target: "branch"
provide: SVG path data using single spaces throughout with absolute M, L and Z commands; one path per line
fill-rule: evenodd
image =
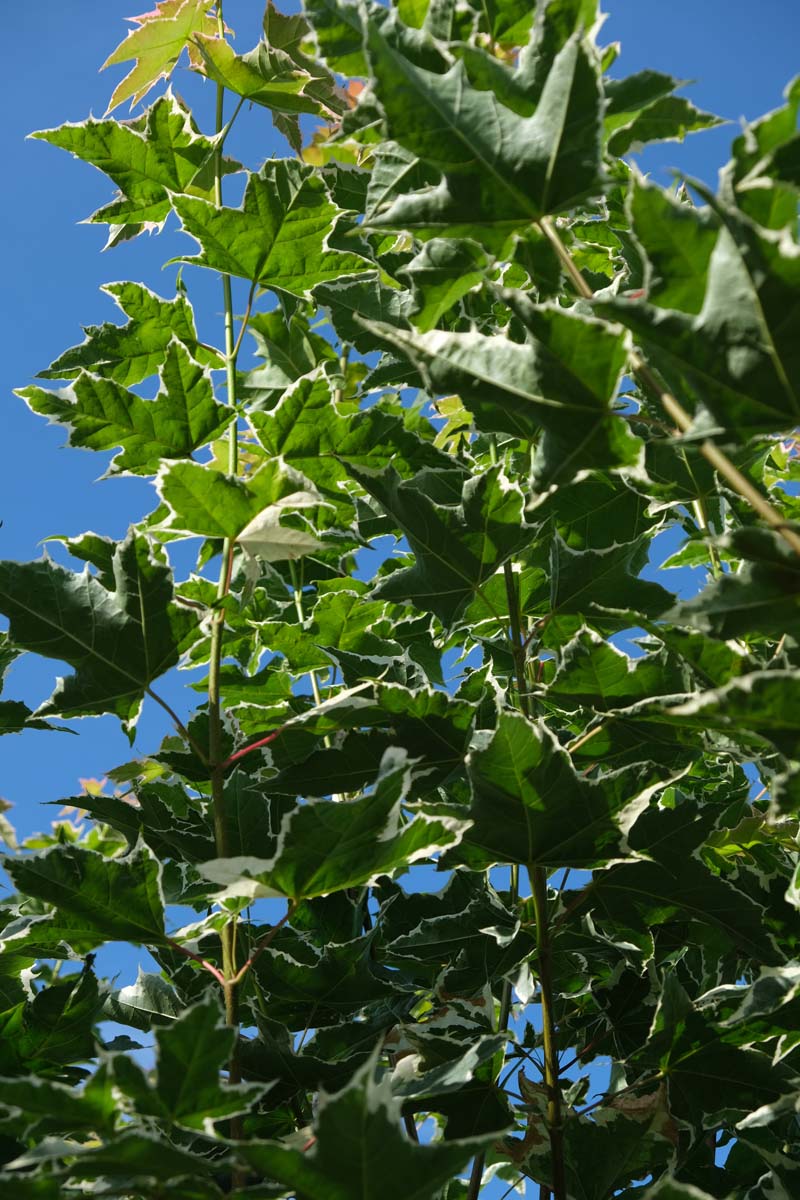
M 277 738 L 283 731 L 283 726 L 277 730 L 265 736 L 253 743 L 232 753 L 224 762 L 220 764 L 220 770 L 224 771 L 250 753 L 269 744 Z
M 289 921 L 296 910 L 299 902 L 295 900 L 289 904 L 286 914 L 258 941 L 249 957 L 229 982 L 234 987 L 239 984 L 260 956 L 269 946 L 282 927 Z
M 168 703 L 148 686 L 144 691 L 166 711 L 173 721 L 178 731 L 200 760 L 204 766 L 209 766 L 209 760 L 201 746 L 197 743 L 183 723 Z
M 553 1200 L 567 1200 L 559 1067 L 551 967 L 552 959 L 551 932 L 548 925 L 547 900 L 547 872 L 545 867 L 531 866 L 529 870 L 536 925 L 538 971 L 541 994 L 540 999 L 543 1019 L 544 1081 L 547 1092 L 547 1122 L 550 1141 L 552 1182 L 552 1187 L 544 1190 L 552 1193 Z
M 207 960 L 171 938 L 166 938 L 170 947 L 182 955 L 196 962 L 212 975 L 219 984 L 224 987 L 225 983 L 225 978 L 220 970 Z
M 784 520 L 781 515 L 715 444 L 707 440 L 699 444 L 700 452 L 712 466 L 753 509 L 772 528 L 800 555 L 800 536 Z M 692 424 L 692 418 L 675 397 L 663 387 L 642 355 L 634 348 L 629 357 L 634 372 L 645 387 L 655 395 L 680 432 L 687 432 Z M 548 238 L 579 296 L 589 301 L 594 300 L 594 294 L 568 252 L 549 217 L 544 217 L 537 223 L 543 234 Z
M 240 330 L 232 352 L 233 360 L 237 359 L 241 344 L 249 322 L 254 298 L 257 285 L 257 281 L 253 279 L 249 292 L 245 312 L 242 318 L 242 322 Z

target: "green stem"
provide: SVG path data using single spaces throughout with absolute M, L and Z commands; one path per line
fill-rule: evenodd
M 707 510 L 701 489 L 693 471 L 686 451 L 682 448 L 681 453 L 687 473 L 695 486 L 698 495 L 691 503 L 696 525 L 706 539 L 712 576 L 716 579 L 723 575 L 722 567 L 718 551 L 712 540 L 713 534 L 709 523 Z
M 511 1002 L 512 988 L 510 980 L 506 979 L 504 983 L 498 1023 L 499 1032 L 503 1032 L 507 1030 L 511 1009 Z M 511 864 L 510 871 L 509 902 L 512 909 L 516 907 L 519 896 L 519 868 L 517 864 Z
M 339 364 L 342 381 L 341 385 L 335 389 L 333 398 L 336 406 L 340 405 L 343 399 L 345 390 L 350 348 L 348 344 L 343 344 Z
M 724 453 L 712 442 L 707 440 L 699 444 L 700 452 L 717 472 L 751 507 L 775 531 L 800 555 L 800 536 L 787 523 L 780 514 Z M 641 354 L 634 349 L 629 356 L 633 372 L 645 388 L 657 398 L 668 415 L 681 432 L 689 431 L 693 420 L 676 398 L 662 384 Z M 550 219 L 546 216 L 537 223 L 555 250 L 578 295 L 589 301 L 594 299 L 593 292 L 572 259 Z
M 520 708 L 526 716 L 530 715 L 524 676 L 524 665 L 526 644 L 522 637 L 518 595 L 512 565 L 509 561 L 504 566 L 505 581 L 509 612 L 509 636 L 515 668 L 516 683 Z M 474 1157 L 468 1186 L 466 1200 L 478 1200 L 485 1163 L 485 1153 Z M 510 1018 L 512 986 L 507 978 L 503 985 L 498 1025 L 499 1032 L 506 1032 Z M 518 900 L 519 868 L 514 863 L 511 867 L 510 900 L 514 906 Z M 493 465 L 497 463 L 496 443 L 493 437 L 490 442 L 490 454 Z
M 544 1195 L 551 1191 L 553 1200 L 567 1200 L 559 1071 L 552 980 L 552 951 L 547 906 L 547 872 L 545 867 L 532 865 L 528 867 L 536 926 L 537 959 L 543 1024 L 544 1080 L 547 1096 L 547 1123 L 550 1142 L 552 1187 L 543 1189 Z
M 203 764 L 208 766 L 208 759 L 203 749 L 192 736 L 171 706 L 160 696 L 148 686 L 145 690 L 148 695 L 166 711 L 173 721 L 178 731 Z
M 295 562 L 289 559 L 290 576 L 292 583 L 293 595 L 296 612 L 301 628 L 305 621 L 305 616 L 303 604 L 302 582 L 299 578 Z M 312 669 L 309 673 L 313 697 L 317 707 L 321 706 L 322 700 L 319 679 L 316 671 Z M 325 741 L 326 747 L 330 743 L 326 735 Z
M 505 584 L 509 610 L 510 640 L 514 665 L 519 707 L 526 717 L 531 717 L 527 684 L 525 676 L 526 642 L 522 634 L 518 592 L 511 562 L 505 562 L 504 567 Z
M 218 858 L 230 857 L 230 849 L 225 813 L 225 775 L 220 687 L 220 675 L 224 629 L 224 610 L 221 605 L 214 613 L 211 632 L 208 689 L 209 755 L 215 847 Z M 221 931 L 223 990 L 226 1023 L 237 1032 L 228 1068 L 229 1083 L 234 1084 L 241 1082 L 238 992 L 236 953 L 236 917 L 228 921 Z M 236 408 L 236 347 L 234 337 L 234 314 L 230 275 L 222 274 L 224 318 L 226 388 L 228 406 Z M 218 601 L 223 599 L 229 587 L 234 548 L 233 539 L 224 541 L 217 595 Z M 235 418 L 229 429 L 228 471 L 234 476 L 238 470 L 238 430 Z M 215 153 L 214 198 L 217 208 L 222 207 L 222 148 L 220 144 Z M 224 86 L 216 85 L 216 135 L 221 134 L 224 124 Z M 241 1140 L 245 1134 L 242 1116 L 233 1116 L 230 1122 L 230 1135 L 235 1140 Z M 217 23 L 220 37 L 224 37 L 223 0 L 217 0 Z M 243 1185 L 247 1175 L 237 1170 L 233 1179 L 234 1188 Z

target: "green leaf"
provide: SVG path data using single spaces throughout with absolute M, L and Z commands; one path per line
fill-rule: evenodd
M 5 1131 L 14 1131 L 19 1135 L 40 1140 L 47 1135 L 66 1132 L 72 1133 L 80 1131 L 90 1135 L 102 1132 L 105 1136 L 113 1133 L 116 1114 L 116 1105 L 108 1087 L 98 1078 L 105 1069 L 101 1068 L 80 1096 L 73 1089 L 56 1082 L 32 1075 L 27 1078 L 4 1078 L 1 1083 L 4 1108 L 12 1110 L 11 1114 L 0 1119 L 0 1127 Z
M 572 550 L 557 533 L 553 539 L 550 558 L 550 579 L 544 587 L 549 598 L 546 606 L 553 612 L 564 614 L 600 615 L 617 611 L 624 621 L 626 612 L 658 617 L 667 608 L 675 597 L 658 583 L 636 577 L 647 561 L 648 538 L 644 537 L 631 542 L 614 544 L 604 549 Z
M 213 34 L 217 31 L 216 17 L 208 15 L 208 0 L 157 0 L 153 11 L 130 19 L 136 26 L 106 60 L 102 68 L 135 60 L 134 67 L 115 89 L 108 106 L 108 112 L 130 98 L 133 108 L 160 79 L 169 77 L 184 49 L 195 35 L 202 32 Z
M 665 1177 L 643 1194 L 642 1200 L 714 1200 L 710 1194 L 693 1185 L 670 1178 Z
M 657 1062 L 668 1087 L 670 1107 L 675 1116 L 691 1122 L 699 1129 L 704 1120 L 724 1120 L 743 1115 L 760 1105 L 774 1102 L 793 1076 L 785 1064 L 774 1066 L 768 1056 L 755 1050 L 738 1048 L 721 1043 L 714 1032 L 695 1008 L 673 973 L 666 973 L 645 1053 L 649 1062 Z
M 281 1022 L 291 1029 L 302 1030 L 312 1021 L 317 1028 L 335 1027 L 355 1019 L 368 1007 L 377 1003 L 398 1004 L 405 982 L 387 975 L 374 962 L 374 934 L 317 948 L 285 931 L 272 942 L 269 956 L 260 958 L 254 968 L 268 1001 L 271 1020 Z M 356 920 L 351 919 L 350 935 L 359 915 L 356 909 Z
M 589 629 L 584 629 L 561 649 L 557 672 L 547 688 L 547 697 L 557 697 L 560 704 L 566 707 L 571 703 L 590 706 L 600 711 L 608 712 L 660 694 L 684 693 L 688 681 L 664 653 L 632 659 Z
M 618 300 L 596 303 L 595 310 L 628 327 L 641 342 L 653 365 L 659 368 L 679 395 L 691 397 L 698 411 L 708 410 L 715 426 L 726 435 L 745 440 L 755 434 L 791 431 L 800 421 L 797 344 L 790 331 L 794 317 L 800 310 L 800 259 L 782 235 L 759 229 L 715 203 L 721 226 L 708 264 L 707 283 L 702 308 L 698 315 L 659 308 L 643 301 Z M 635 229 L 646 255 L 648 251 L 647 229 Z
M 342 505 L 342 484 L 349 478 L 348 463 L 363 471 L 380 471 L 391 463 L 405 475 L 424 467 L 449 466 L 449 460 L 406 428 L 400 418 L 376 405 L 366 411 L 352 412 L 352 406 L 337 404 L 330 381 L 322 375 L 300 378 L 284 395 L 271 411 L 252 413 L 250 419 L 260 443 L 271 457 L 280 457 L 312 482 L 329 498 Z
M 69 151 L 76 157 L 90 163 L 109 177 L 119 188 L 122 196 L 94 213 L 89 221 L 119 226 L 162 226 L 171 209 L 170 193 L 185 193 L 213 200 L 213 164 L 216 151 L 214 142 L 200 134 L 189 110 L 181 100 L 169 92 L 154 103 L 142 116 L 127 122 L 89 118 L 85 121 L 36 132 L 32 136 Z M 223 175 L 241 170 L 240 165 L 227 157 L 220 162 Z
M 264 463 L 247 481 L 218 472 L 213 466 L 191 462 L 177 464 L 163 472 L 158 485 L 161 496 L 172 512 L 169 528 L 183 533 L 228 538 L 238 541 L 249 554 L 267 561 L 294 559 L 321 548 L 322 543 L 306 529 L 284 524 L 282 518 L 303 509 L 317 509 L 321 498 L 302 477 L 276 459 Z
M 204 875 L 224 889 L 218 895 L 234 897 L 285 896 L 295 899 L 324 895 L 363 884 L 377 876 L 431 855 L 458 842 L 466 829 L 466 822 L 447 816 L 439 818 L 420 812 L 408 823 L 400 815 L 412 778 L 407 754 L 399 750 L 386 752 L 374 792 L 354 800 L 312 800 L 285 815 L 274 856 L 270 861 L 246 857 L 213 860 L 201 865 Z
M 376 95 L 386 119 L 386 135 L 445 173 L 452 188 L 467 185 L 474 222 L 510 220 L 521 225 L 570 208 L 599 187 L 601 105 L 597 67 L 590 48 L 575 34 L 556 55 L 534 115 L 523 117 L 505 106 L 492 92 L 471 87 L 460 60 L 440 75 L 416 65 L 398 49 L 398 23 L 391 17 L 379 25 L 374 19 L 369 24 L 368 47 Z M 391 207 L 380 223 L 391 222 Z
M 778 965 L 786 959 L 767 923 L 768 894 L 763 892 L 754 899 L 745 891 L 743 871 L 738 879 L 724 879 L 710 870 L 697 853 L 715 813 L 699 811 L 697 805 L 688 802 L 675 809 L 654 809 L 642 814 L 628 837 L 632 850 L 647 861 L 634 861 L 612 866 L 595 877 L 587 900 L 595 923 L 612 929 L 641 931 L 682 917 L 720 929 L 729 943 L 758 962 Z
M 644 248 L 649 269 L 646 279 L 647 298 L 651 304 L 667 309 L 678 309 L 687 313 L 699 313 L 703 305 L 709 263 L 717 239 L 718 225 L 713 215 L 706 209 L 697 209 L 687 201 L 679 201 L 663 189 L 634 174 L 628 201 L 631 220 L 638 239 Z
M 669 1114 L 658 1091 L 637 1095 L 629 1111 L 624 1111 L 625 1096 L 611 1102 L 593 1111 L 591 1119 L 578 1116 L 568 1122 L 564 1135 L 565 1172 L 570 1195 L 580 1196 L 582 1200 L 604 1200 L 608 1197 L 623 1194 L 622 1188 L 647 1173 L 654 1172 L 668 1161 L 670 1149 L 668 1138 Z M 531 1149 L 524 1165 L 525 1173 L 532 1179 L 546 1183 L 554 1182 L 544 1116 L 535 1109 L 527 1118 Z M 536 1084 L 522 1090 L 530 1094 L 532 1101 L 541 1103 Z M 591 1163 L 591 1171 L 586 1170 L 586 1163 Z M 668 1128 L 659 1130 L 659 1122 Z
M 174 1122 L 183 1128 L 199 1130 L 207 1128 L 206 1123 L 244 1112 L 264 1094 L 264 1084 L 222 1086 L 219 1071 L 230 1058 L 236 1035 L 231 1027 L 224 1024 L 220 1003 L 212 993 L 199 1003 L 187 1009 L 167 1027 L 157 1029 L 155 1035 L 157 1050 L 155 1081 L 151 1087 L 142 1069 L 123 1056 L 115 1056 L 112 1063 L 116 1085 L 128 1096 L 137 1114 Z
M 164 945 L 167 940 L 164 930 L 164 915 L 160 881 L 161 867 L 148 848 L 142 846 L 123 858 L 108 858 L 76 845 L 58 845 L 42 854 L 13 858 L 7 856 L 4 865 L 16 886 L 26 893 L 57 907 L 60 928 L 82 940 L 92 940 L 96 946 L 104 940 L 129 941 L 139 945 Z
M 256 355 L 265 360 L 263 365 L 250 370 L 240 381 L 239 389 L 250 403 L 251 410 L 257 406 L 271 409 L 290 386 L 302 377 L 311 373 L 321 363 L 336 361 L 336 354 L 329 341 L 310 330 L 307 318 L 299 314 L 286 318 L 279 307 L 271 312 L 252 316 L 247 328 L 256 340 Z
M 362 13 L 359 5 L 349 0 L 308 0 L 305 9 L 313 27 L 320 56 L 327 61 L 333 70 L 345 75 L 367 75 L 368 69 L 363 51 L 363 39 Z
M 500 336 L 483 336 L 477 333 L 413 332 L 362 318 L 363 327 L 407 356 L 420 371 L 429 391 L 438 394 L 458 393 L 483 432 L 505 432 L 524 439 L 536 438 L 545 431 L 537 452 L 540 473 L 547 483 L 554 478 L 569 479 L 582 468 L 633 465 L 638 459 L 640 445 L 621 418 L 612 415 L 610 407 L 620 381 L 626 354 L 624 338 L 594 320 L 552 308 L 525 304 L 524 317 L 532 335 L 527 343 L 519 344 Z
M 744 559 L 736 573 L 726 573 L 713 580 L 696 596 L 675 605 L 666 616 L 675 623 L 692 626 L 708 632 L 719 638 L 730 639 L 754 632 L 778 638 L 795 629 L 800 615 L 800 562 L 792 549 L 776 534 L 769 530 L 751 528 L 734 530 L 721 544 Z
M 313 1200 L 433 1200 L 444 1183 L 456 1173 L 497 1134 L 474 1139 L 422 1144 L 413 1143 L 399 1130 L 400 1105 L 393 1097 L 388 1075 L 380 1083 L 375 1081 L 375 1062 L 371 1058 L 342 1091 L 332 1096 L 322 1094 L 317 1121 L 315 1145 L 305 1152 L 275 1144 L 251 1142 L 242 1151 L 252 1166 Z
M 139 965 L 136 983 L 124 987 L 109 995 L 105 1000 L 104 1015 L 107 1019 L 147 1032 L 154 1026 L 168 1024 L 177 1019 L 183 1010 L 177 992 L 159 975 L 145 973 Z
M 477 735 L 477 748 L 470 753 L 467 766 L 473 796 L 469 814 L 472 824 L 453 856 L 478 870 L 496 862 L 588 869 L 629 853 L 627 832 L 662 784 L 654 783 L 651 773 L 640 769 L 609 772 L 596 781 L 577 773 L 568 756 L 545 727 L 528 721 L 522 714 L 502 713 L 494 733 Z
M 607 80 L 604 85 L 608 104 L 605 119 L 605 127 L 608 134 L 608 148 L 611 154 L 621 156 L 630 152 L 636 153 L 648 143 L 667 141 L 682 141 L 688 133 L 714 127 L 724 123 L 722 119 L 698 109 L 687 99 L 672 94 L 674 89 L 684 85 L 671 77 L 654 71 L 642 71 L 633 76 L 618 80 Z
M 398 602 L 409 600 L 420 610 L 434 612 L 445 624 L 453 623 L 507 558 L 529 539 L 520 524 L 522 494 L 497 467 L 466 481 L 463 477 L 425 472 L 404 482 L 390 466 L 379 473 L 358 469 L 350 463 L 349 472 L 378 501 L 406 537 L 415 556 L 414 565 L 394 571 L 379 582 L 372 594 L 378 598 Z
M 784 89 L 785 105 L 744 126 L 742 133 L 733 142 L 731 160 L 720 173 L 720 192 L 727 202 L 738 207 L 757 223 L 771 229 L 780 230 L 793 225 L 796 219 L 798 178 L 798 142 L 797 125 L 800 108 L 800 80 L 796 77 Z
M 221 1194 L 213 1183 L 202 1178 L 211 1173 L 212 1166 L 208 1158 L 178 1147 L 156 1133 L 139 1129 L 129 1129 L 105 1143 L 89 1142 L 82 1144 L 45 1141 L 39 1148 L 14 1160 L 15 1176 L 22 1182 L 27 1176 L 18 1172 L 20 1168 L 67 1157 L 69 1170 L 58 1178 L 60 1187 L 65 1179 L 89 1181 L 112 1178 L 120 1180 L 121 1187 L 156 1191 L 168 1188 L 171 1200 L 218 1200 Z
M 794 708 L 800 700 L 800 679 L 795 671 L 774 670 L 753 672 L 732 680 L 722 688 L 697 693 L 677 706 L 666 708 L 663 713 L 667 720 L 689 728 L 726 731 L 747 739 L 765 739 L 789 757 L 800 758 L 800 732 L 792 718 Z
M 179 260 L 248 279 L 266 287 L 304 297 L 317 283 L 370 269 L 370 264 L 359 254 L 335 249 L 331 244 L 341 213 L 330 200 L 321 177 L 310 168 L 291 160 L 268 160 L 258 175 L 250 174 L 241 208 L 218 208 L 209 202 L 185 196 L 174 196 L 174 207 L 186 231 L 200 244 L 201 253 Z
M 488 257 L 477 243 L 467 240 L 442 238 L 427 241 L 420 251 L 398 275 L 402 278 L 407 278 L 412 286 L 416 308 L 412 318 L 413 324 L 423 333 L 434 328 L 442 317 L 466 294 L 483 283 L 489 263 Z
M 94 1026 L 100 1015 L 103 1000 L 96 977 L 88 966 L 79 973 L 56 981 L 32 996 L 30 1000 L 0 1015 L 0 1072 L 27 1075 L 40 1071 L 61 1074 L 57 1069 L 91 1059 L 98 1052 Z
M 31 563 L 0 562 L 0 609 L 10 620 L 10 635 L 18 646 L 66 662 L 76 670 L 74 674 L 59 680 L 52 697 L 36 711 L 44 715 L 78 716 L 114 712 L 127 727 L 135 724 L 143 696 L 153 681 L 177 663 L 181 650 L 195 637 L 195 618 L 174 605 L 170 570 L 154 557 L 148 541 L 132 532 L 114 551 L 114 589 L 107 588 L 87 571 L 78 575 L 45 558 Z
M 125 282 L 105 284 L 100 290 L 111 296 L 130 320 L 121 327 L 107 322 L 100 326 L 84 326 L 86 337 L 83 343 L 65 351 L 44 371 L 38 373 L 38 379 L 71 379 L 86 371 L 128 387 L 157 372 L 165 360 L 173 338 L 178 338 L 196 362 L 208 367 L 219 368 L 224 363 L 217 351 L 198 342 L 192 308 L 186 296 L 180 291 L 173 300 L 164 300 L 142 284 Z
M 332 75 L 300 51 L 304 23 L 301 16 L 285 17 L 268 6 L 265 17 L 267 38 L 245 55 L 237 55 L 226 40 L 200 33 L 193 40 L 202 57 L 204 71 L 211 80 L 248 101 L 262 105 L 276 113 L 291 115 L 306 113 L 333 120 L 343 112 L 345 104 Z M 275 43 L 275 33 L 280 38 L 283 23 L 291 22 L 299 26 L 284 46 Z
M 209 371 L 192 360 L 182 342 L 174 338 L 167 347 L 159 371 L 160 390 L 153 400 L 145 400 L 108 378 L 82 371 L 70 388 L 53 392 L 36 387 L 21 388 L 17 393 L 32 410 L 69 429 L 69 445 L 104 451 L 119 446 L 123 449 L 111 460 L 110 473 L 156 474 L 163 459 L 184 458 L 222 432 L 232 418 L 231 410 L 215 402 Z
M 412 299 L 408 292 L 390 287 L 376 276 L 366 276 L 321 284 L 313 289 L 314 299 L 329 311 L 334 328 L 341 342 L 350 344 L 363 354 L 386 347 L 387 339 L 382 336 L 384 327 L 406 327 L 412 306 Z M 378 328 L 378 322 L 384 323 Z
M 72 731 L 62 727 L 55 726 L 48 722 L 34 717 L 32 710 L 23 701 L 3 700 L 0 704 L 0 735 L 20 733 L 27 729 Z

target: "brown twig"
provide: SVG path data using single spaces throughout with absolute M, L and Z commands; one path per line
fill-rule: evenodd
M 225 986 L 225 978 L 222 972 L 206 959 L 190 950 L 173 939 L 169 937 L 167 940 L 170 947 L 182 955 L 196 962 L 212 975 L 221 986 Z

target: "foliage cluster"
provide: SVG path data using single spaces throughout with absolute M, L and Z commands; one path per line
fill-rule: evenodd
M 101 169 L 119 190 L 95 215 L 115 246 L 176 217 L 197 247 L 182 262 L 220 275 L 225 317 L 217 347 L 200 340 L 186 284 L 164 299 L 136 281 L 107 284 L 126 321 L 93 326 L 19 394 L 32 410 L 67 428 L 70 445 L 115 453 L 107 472 L 152 480 L 154 510 L 118 543 L 89 532 L 62 540 L 74 564 L 0 562 L 3 669 L 25 651 L 67 663 L 70 671 L 36 712 L 10 698 L 0 704 L 2 733 L 111 712 L 132 732 L 143 702 L 165 706 L 177 727 L 151 754 L 108 771 L 115 788 L 68 800 L 91 820 L 62 823 L 5 856 L 16 895 L 2 906 L 0 1190 L 21 1200 L 104 1194 L 134 1200 L 296 1197 L 300 1200 L 468 1200 L 526 1182 L 554 1200 L 782 1200 L 800 1192 L 797 814 L 800 801 L 798 706 L 800 303 L 798 82 L 782 107 L 740 132 L 716 194 L 700 183 L 661 189 L 625 162 L 631 148 L 715 125 L 657 71 L 609 79 L 618 47 L 601 45 L 596 0 L 420 0 L 308 0 L 303 16 L 266 8 L 263 40 L 243 54 L 210 0 L 159 0 L 107 61 L 132 65 L 110 102 L 139 104 L 182 58 L 216 90 L 216 128 L 207 132 L 169 86 L 130 119 L 94 118 L 34 135 Z M 232 123 L 266 107 L 293 153 L 249 171 L 224 152 Z M 115 940 L 146 947 L 159 968 L 121 986 L 96 977 L 92 952 Z M 157 681 L 176 666 L 207 668 L 195 701 L 174 713 Z M 669 528 L 680 536 L 657 582 L 646 569 L 653 538 Z M 691 599 L 669 590 L 667 569 L 692 566 L 704 580 Z M 177 578 L 173 546 L 195 538 L 196 570 Z M 261 363 L 245 370 L 241 344 L 252 335 Z M 131 1032 L 104 1042 L 106 1020 Z M 320 126 L 304 147 L 307 116 Z

